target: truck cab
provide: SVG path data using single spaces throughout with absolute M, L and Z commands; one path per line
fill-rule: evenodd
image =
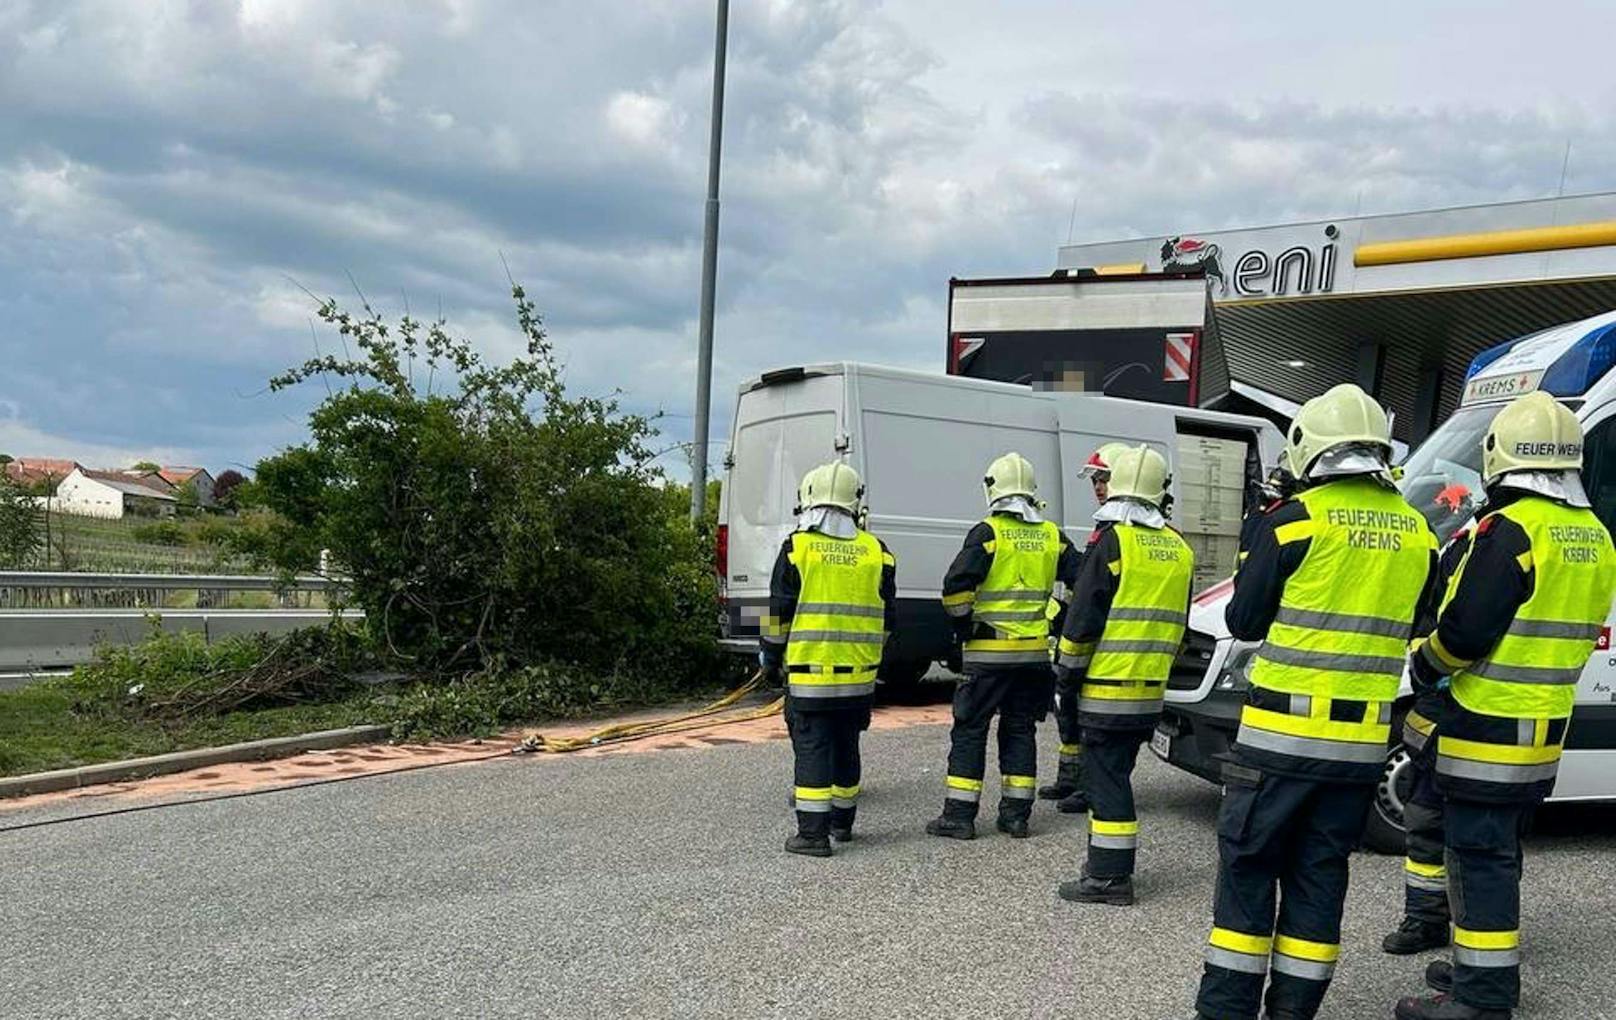
M 1512 398 L 1537 389 L 1549 392 L 1577 414 L 1585 433 L 1583 480 L 1593 508 L 1606 527 L 1616 531 L 1616 311 L 1545 330 L 1483 351 L 1469 366 L 1458 410 L 1407 457 L 1399 487 L 1444 543 L 1487 510 L 1481 475 L 1481 443 L 1494 417 Z M 1222 614 L 1234 587 L 1230 580 L 1202 591 L 1192 608 L 1186 642 L 1169 683 L 1167 710 L 1150 746 L 1160 759 L 1214 782 L 1232 745 L 1257 644 L 1231 639 Z M 1616 801 L 1616 658 L 1609 649 L 1612 620 L 1607 625 L 1581 676 L 1553 801 Z M 1413 701 L 1406 676 L 1392 738 L 1366 841 L 1383 852 L 1401 853 L 1409 755 L 1399 742 L 1401 715 Z

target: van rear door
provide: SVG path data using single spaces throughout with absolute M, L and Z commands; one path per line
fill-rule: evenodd
M 728 561 L 724 589 L 727 600 L 727 637 L 756 638 L 761 614 L 766 609 L 770 576 L 780 546 L 794 526 L 798 482 L 809 469 L 837 457 L 836 444 L 841 425 L 842 377 L 822 376 L 755 388 L 740 395 L 725 487 L 724 522 L 728 527 Z

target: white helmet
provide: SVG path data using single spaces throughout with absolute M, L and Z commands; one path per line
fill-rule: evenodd
M 1392 455 L 1389 421 L 1383 408 L 1357 385 L 1343 383 L 1304 403 L 1294 418 L 1287 434 L 1290 469 L 1297 478 L 1309 478 L 1317 458 L 1330 450 L 1349 445 L 1370 445 L 1380 450 L 1388 462 Z
M 1583 431 L 1574 413 L 1547 393 L 1536 391 L 1515 399 L 1496 415 L 1484 439 L 1482 462 L 1484 484 L 1491 485 L 1503 474 L 1513 471 L 1577 471 L 1582 465 Z
M 829 506 L 838 508 L 856 516 L 860 508 L 864 487 L 858 473 L 850 466 L 839 461 L 832 461 L 814 468 L 805 474 L 799 488 L 799 504 L 795 512 L 800 513 L 818 506 Z
M 1171 482 L 1167 461 L 1162 454 L 1145 445 L 1127 447 L 1113 453 L 1108 460 L 1111 472 L 1109 498 L 1130 498 L 1146 502 L 1160 509 L 1165 509 Z
M 1017 452 L 1009 452 L 994 460 L 989 466 L 983 480 L 986 499 L 990 506 L 1006 496 L 1021 495 L 1031 499 L 1035 497 L 1037 486 L 1033 465 Z

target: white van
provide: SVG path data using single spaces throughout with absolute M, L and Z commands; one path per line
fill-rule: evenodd
M 1586 433 L 1583 480 L 1594 509 L 1606 526 L 1616 530 L 1616 370 L 1616 311 L 1545 330 L 1484 351 L 1470 363 L 1459 409 L 1408 457 L 1400 485 L 1406 497 L 1425 516 L 1443 542 L 1474 518 L 1485 499 L 1480 473 L 1482 440 L 1495 414 L 1514 397 L 1538 388 L 1554 395 L 1575 411 Z M 1232 742 L 1256 645 L 1232 640 L 1222 617 L 1233 586 L 1225 582 L 1201 593 L 1192 609 L 1187 642 L 1166 695 L 1168 708 L 1151 744 L 1158 757 L 1214 781 Z M 1611 651 L 1609 624 L 1580 679 L 1553 801 L 1616 800 L 1616 658 Z M 1398 744 L 1389 749 L 1387 766 L 1366 841 L 1377 849 L 1400 854 L 1408 753 Z M 1402 712 L 1412 699 L 1405 679 Z M 1394 738 L 1402 732 L 1400 721 L 1393 726 Z
M 720 506 L 718 541 L 725 644 L 735 652 L 756 651 L 759 619 L 767 606 L 770 575 L 780 546 L 793 527 L 798 482 L 809 468 L 840 456 L 865 478 L 869 529 L 888 543 L 897 558 L 898 626 L 881 673 L 884 684 L 913 684 L 948 650 L 949 626 L 940 604 L 941 581 L 964 536 L 986 511 L 981 477 L 987 464 L 1005 451 L 1017 450 L 1035 465 L 1048 518 L 1064 524 L 1068 538 L 1082 547 L 1096 506 L 1090 484 L 1077 473 L 1096 446 L 1113 441 L 1147 442 L 1165 455 L 1174 469 L 1175 523 L 1196 548 L 1199 580 L 1209 584 L 1233 571 L 1239 525 L 1263 466 L 1276 460 L 1283 437 L 1264 419 L 1080 393 L 1036 391 L 1026 386 L 854 363 L 829 363 L 771 371 L 740 386 Z

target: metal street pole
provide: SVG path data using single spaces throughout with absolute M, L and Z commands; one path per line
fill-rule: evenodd
M 708 184 L 705 212 L 703 265 L 700 314 L 696 400 L 691 458 L 691 523 L 699 523 L 705 513 L 711 391 L 713 332 L 719 216 L 719 184 L 729 1 L 718 0 L 712 99 Z

